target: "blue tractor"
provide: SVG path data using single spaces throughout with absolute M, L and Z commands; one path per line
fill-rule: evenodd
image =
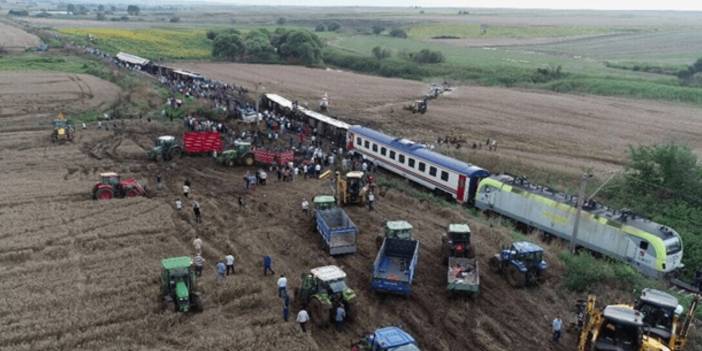
M 543 260 L 543 249 L 539 246 L 530 242 L 522 241 L 512 243 L 511 247 L 502 249 L 499 253 L 490 258 L 490 268 L 495 272 L 504 275 L 512 287 L 520 288 L 525 286 L 537 284 L 543 276 L 548 266 L 547 262 Z
M 421 351 L 413 337 L 401 329 L 396 327 L 384 327 L 377 330 L 371 334 L 366 336 L 360 341 L 352 346 L 352 351 Z

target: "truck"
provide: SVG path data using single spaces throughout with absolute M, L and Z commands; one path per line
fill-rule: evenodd
M 442 259 L 444 263 L 448 265 L 447 279 L 449 292 L 477 294 L 479 291 L 479 272 L 478 263 L 470 240 L 471 232 L 468 224 L 450 224 L 447 232 L 442 235 Z
M 358 229 L 348 216 L 344 210 L 336 205 L 336 200 L 333 196 L 327 195 L 321 195 L 315 197 L 313 201 L 315 212 L 315 220 L 316 228 L 322 239 L 323 245 L 328 250 L 330 255 L 337 255 L 355 253 L 357 249 L 357 239 Z
M 406 332 L 400 328 L 391 326 L 377 329 L 371 334 L 367 335 L 361 340 L 353 345 L 351 350 L 354 351 L 421 351 L 420 350 L 414 338 Z
M 414 276 L 419 253 L 419 242 L 411 238 L 411 225 L 404 221 L 388 221 L 386 224 L 386 235 L 379 250 L 373 266 L 373 270 L 371 284 L 372 289 L 378 292 L 390 293 L 408 296 L 411 292 L 411 287 Z M 394 235 L 396 230 L 406 233 L 409 227 L 409 236 L 402 235 L 400 236 Z

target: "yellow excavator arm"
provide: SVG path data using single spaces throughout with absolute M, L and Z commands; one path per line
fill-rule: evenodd
M 686 345 L 688 333 L 691 326 L 695 318 L 696 311 L 699 305 L 700 299 L 702 298 L 700 294 L 696 294 L 691 303 L 686 314 L 684 319 L 680 325 L 679 330 L 673 330 L 672 336 L 670 342 L 672 350 L 676 351 L 680 351 L 684 350 Z M 676 329 L 678 325 L 677 321 L 674 321 L 673 325 Z
M 584 312 L 585 314 L 585 321 L 580 332 L 578 340 L 578 351 L 589 351 L 588 346 L 592 340 L 590 339 L 596 338 L 599 327 L 602 321 L 602 313 L 596 309 L 596 295 L 588 295 L 586 307 Z

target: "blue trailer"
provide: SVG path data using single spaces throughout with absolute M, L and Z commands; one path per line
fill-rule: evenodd
M 374 262 L 371 286 L 375 291 L 399 294 L 407 296 L 411 293 L 411 287 L 415 272 L 416 265 L 418 260 L 419 244 L 418 240 L 406 239 L 399 239 L 386 237 L 383 241 L 382 245 Z
M 337 255 L 355 253 L 357 249 L 357 239 L 358 229 L 342 208 L 336 207 L 334 198 L 330 196 L 318 196 L 314 199 L 315 207 L 315 218 L 317 230 L 320 234 L 325 246 L 328 250 L 330 255 Z

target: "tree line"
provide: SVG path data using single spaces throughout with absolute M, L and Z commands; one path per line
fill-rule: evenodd
M 272 32 L 262 28 L 260 29 L 252 30 L 244 34 L 235 29 L 229 29 L 219 32 L 207 31 L 207 38 L 213 41 L 212 56 L 230 61 L 245 62 L 259 62 L 270 63 L 279 62 L 312 65 L 322 62 L 322 50 L 324 45 L 317 35 L 307 30 L 278 28 Z

